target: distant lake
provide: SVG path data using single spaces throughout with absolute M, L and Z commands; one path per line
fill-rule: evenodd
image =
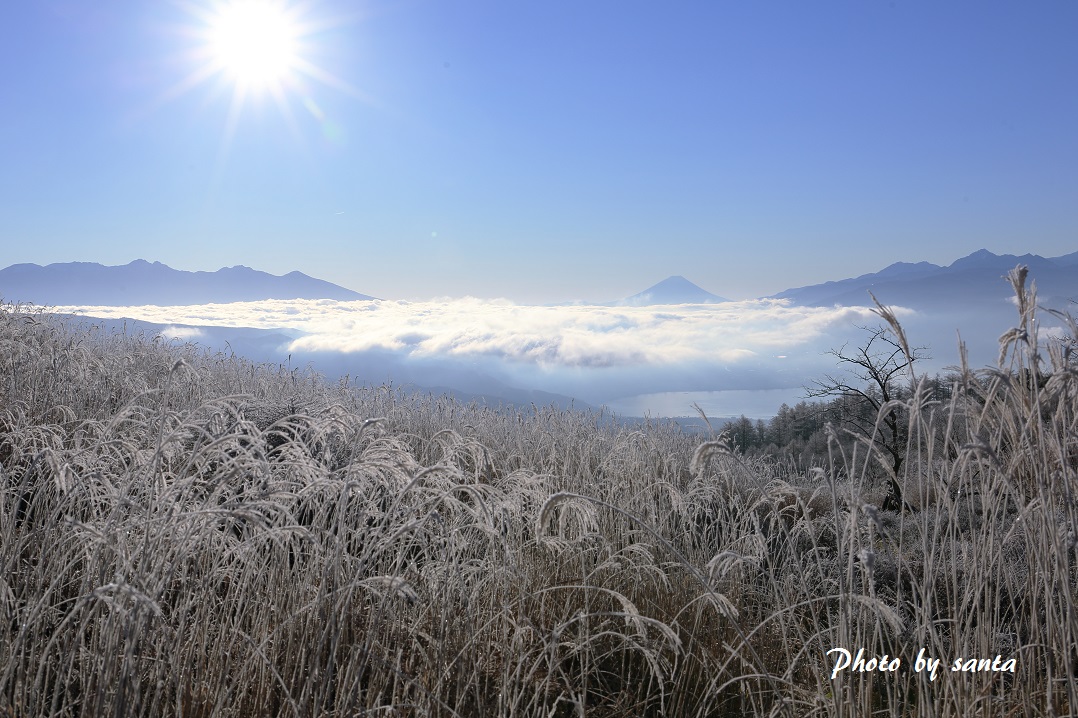
M 621 398 L 605 405 L 620 416 L 676 417 L 697 416 L 693 403 L 698 404 L 709 417 L 724 417 L 744 415 L 752 419 L 766 419 L 775 415 L 782 403 L 793 405 L 803 399 L 804 389 L 797 387 L 781 389 L 757 390 L 690 391 L 653 393 Z

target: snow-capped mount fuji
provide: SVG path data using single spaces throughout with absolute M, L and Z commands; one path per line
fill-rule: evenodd
M 162 306 L 225 303 L 271 299 L 330 299 L 346 301 L 374 299 L 370 296 L 294 271 L 280 277 L 240 265 L 211 272 L 175 270 L 163 264 L 139 259 L 121 267 L 84 262 L 57 263 L 44 266 L 33 264 L 15 264 L 0 271 L 0 297 L 7 302 L 28 302 L 40 305 L 81 305 L 114 306 L 155 305 Z
M 710 293 L 680 275 L 669 277 L 637 294 L 633 295 L 617 303 L 622 305 L 637 306 L 676 304 L 706 304 L 726 302 L 730 300 Z

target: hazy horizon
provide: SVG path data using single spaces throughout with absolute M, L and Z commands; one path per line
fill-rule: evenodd
M 381 296 L 376 299 L 411 302 L 430 302 L 477 299 L 488 301 L 502 301 L 527 306 L 561 306 L 568 305 L 593 306 L 620 305 L 671 279 L 685 279 L 698 288 L 713 294 L 705 282 L 695 281 L 691 276 L 681 273 L 652 279 L 648 285 L 625 289 L 623 295 L 598 298 L 578 296 L 527 300 L 508 295 L 492 296 L 468 292 L 466 286 L 461 293 L 415 297 Z M 189 269 L 170 265 L 148 256 L 140 256 L 122 264 L 111 265 L 95 260 L 66 260 L 54 263 L 59 264 L 81 263 L 96 264 L 107 267 L 119 267 L 138 262 L 161 263 L 174 270 L 189 272 L 205 272 L 209 273 L 241 267 L 277 277 L 283 277 L 298 270 L 312 279 L 328 281 L 325 277 L 311 275 L 296 269 L 268 272 L 260 266 L 242 263 L 206 269 Z M 739 299 L 726 298 L 732 302 L 766 299 L 788 290 L 840 281 L 878 272 L 888 267 L 878 266 L 856 275 L 826 277 L 817 283 L 805 282 L 788 286 L 767 294 L 761 293 Z M 1019 248 L 997 254 L 1019 257 L 1035 253 Z M 363 294 L 371 294 L 362 287 L 333 282 L 344 289 Z M 910 257 L 896 261 L 907 264 L 917 264 L 928 260 Z M 957 260 L 967 258 L 969 254 L 955 257 L 936 266 L 947 267 Z M 690 301 L 663 301 L 658 304 L 694 304 Z M 25 263 L 45 266 L 37 261 Z

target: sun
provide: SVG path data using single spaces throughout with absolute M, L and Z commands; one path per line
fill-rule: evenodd
M 249 104 L 260 105 L 263 100 L 272 100 L 289 130 L 301 145 L 305 141 L 300 123 L 307 112 L 325 137 L 331 137 L 336 128 L 315 99 L 316 83 L 366 102 L 372 101 L 348 82 L 314 61 L 315 57 L 334 58 L 340 51 L 340 44 L 327 44 L 327 37 L 352 21 L 351 16 L 328 18 L 313 12 L 314 0 L 173 0 L 182 11 L 184 19 L 172 27 L 177 36 L 183 38 L 184 48 L 175 56 L 186 71 L 174 84 L 165 87 L 150 109 L 155 109 L 201 87 L 209 87 L 208 100 L 228 97 L 220 161 L 227 157 L 229 146 L 241 126 L 241 118 Z
M 219 71 L 227 75 L 239 86 L 246 90 L 260 91 L 273 88 L 287 83 L 300 64 L 298 48 L 302 28 L 286 6 L 272 0 L 235 0 L 218 7 L 208 21 L 207 40 L 213 63 Z

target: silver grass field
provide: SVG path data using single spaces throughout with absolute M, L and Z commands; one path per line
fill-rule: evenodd
M 911 439 L 898 481 L 909 508 L 882 512 L 890 464 L 869 439 L 852 443 L 835 427 L 827 461 L 809 467 L 738 453 L 723 433 L 695 437 L 667 424 L 620 425 L 603 416 L 546 409 L 500 410 L 382 388 L 328 384 L 312 373 L 249 362 L 152 337 L 115 333 L 28 307 L 5 305 L 0 312 L 0 716 L 891 716 L 1060 716 L 1078 713 L 1078 364 L 1072 350 L 1078 327 L 1065 314 L 1069 338 L 1038 341 L 1035 291 L 1016 269 L 1016 328 L 1002 337 L 998 367 L 958 367 L 948 402 L 930 401 L 916 373 L 900 409 Z M 834 670 L 836 648 L 902 661 L 896 672 Z M 956 659 L 1014 659 L 1015 670 L 951 671 Z M 936 677 L 914 669 L 918 652 L 942 660 Z M 903 345 L 902 329 L 882 306 L 880 314 Z

